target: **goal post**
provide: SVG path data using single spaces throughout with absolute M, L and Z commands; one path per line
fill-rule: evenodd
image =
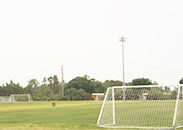
M 98 127 L 113 128 L 133 128 L 156 129 L 172 129 L 176 128 L 183 127 L 183 85 L 182 84 L 178 85 L 153 85 L 131 86 L 120 86 L 108 87 L 100 112 L 97 123 Z
M 10 101 L 13 102 L 22 101 L 26 101 L 31 102 L 32 100 L 31 95 L 29 94 L 11 94 L 10 97 Z

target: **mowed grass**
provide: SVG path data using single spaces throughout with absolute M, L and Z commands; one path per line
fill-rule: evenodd
M 0 129 L 5 130 L 58 130 L 62 129 L 66 130 L 85 129 L 85 130 L 94 129 L 103 129 L 105 128 L 98 128 L 96 124 L 97 122 L 98 117 L 102 104 L 102 102 L 90 101 L 57 101 L 55 107 L 52 107 L 52 102 L 26 102 L 4 103 L 0 103 Z
M 117 120 L 115 125 L 118 126 L 127 126 L 146 127 L 173 127 L 173 120 L 175 109 L 176 100 L 156 100 L 152 101 L 146 100 L 138 100 L 136 101 L 126 101 L 125 104 L 122 100 L 122 102 L 116 102 L 116 109 L 119 109 L 119 111 L 116 111 L 116 120 Z
M 5 103 L 0 103 L 0 129 L 7 129 L 9 128 L 20 129 L 24 127 L 35 127 L 38 129 L 48 128 L 57 129 L 97 129 L 96 123 L 100 109 L 102 102 L 88 101 L 60 101 L 56 102 L 56 106 L 52 108 L 52 102 L 27 102 Z

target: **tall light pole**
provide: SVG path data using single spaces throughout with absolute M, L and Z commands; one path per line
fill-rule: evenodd
M 63 66 L 61 66 L 62 74 L 62 98 L 64 95 L 64 85 L 63 72 Z
M 126 42 L 126 38 L 122 37 L 118 37 L 121 39 L 118 41 L 122 42 L 122 58 L 123 72 L 123 86 L 125 86 L 125 81 L 124 68 L 124 42 Z
M 121 39 L 118 41 L 122 42 L 122 57 L 123 71 L 123 86 L 125 86 L 125 81 L 124 68 L 124 42 L 126 42 L 126 38 L 122 37 L 118 37 Z M 122 89 L 123 93 L 123 98 L 125 104 L 125 93 L 126 89 L 124 88 Z

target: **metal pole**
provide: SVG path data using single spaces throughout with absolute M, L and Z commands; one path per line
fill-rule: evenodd
M 125 75 L 124 72 L 125 74 L 124 69 L 124 42 L 126 42 L 126 39 L 124 37 L 120 37 L 120 40 L 118 41 L 122 42 L 122 59 L 123 73 L 123 86 L 125 86 Z M 126 89 L 124 87 L 123 90 L 123 99 L 125 103 L 125 93 Z
M 180 92 L 180 88 L 181 86 L 179 84 L 178 89 L 178 95 L 177 96 L 175 110 L 173 120 L 173 127 L 175 130 L 175 124 L 177 112 L 178 105 Z
M 125 81 L 124 68 L 124 44 L 122 40 L 122 55 L 123 67 L 123 86 L 125 86 Z
M 123 69 L 123 86 L 125 86 L 125 81 L 124 68 L 124 44 L 122 40 L 122 55 Z M 125 103 L 125 88 L 123 88 L 123 99 Z
M 63 65 L 61 69 L 62 71 L 62 98 L 64 95 L 64 85 L 63 72 Z
M 99 126 L 99 121 L 100 121 L 103 110 L 105 102 L 106 102 L 107 99 L 108 101 L 107 96 L 108 98 L 109 89 L 113 89 L 110 87 L 109 88 L 108 86 L 107 91 L 105 95 L 105 97 L 103 102 L 102 107 L 100 111 L 99 118 L 98 116 L 97 126 Z
M 126 42 L 126 38 L 122 37 L 121 36 L 119 41 L 122 42 L 122 59 L 123 73 L 123 86 L 125 86 L 125 80 L 124 67 L 124 42 Z
M 114 92 L 114 88 L 112 88 L 112 97 L 113 109 L 113 126 L 115 123 L 115 105 Z

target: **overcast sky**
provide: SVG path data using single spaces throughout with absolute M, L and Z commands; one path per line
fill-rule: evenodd
M 119 42 L 119 37 L 123 36 L 127 39 L 124 45 L 125 53 L 125 81 L 130 82 L 135 78 L 147 78 L 160 84 L 178 84 L 183 75 L 183 0 L 28 0 L 0 0 L 0 85 L 4 84 L 12 79 L 16 83 L 20 83 L 24 88 L 27 84 L 28 80 L 36 78 L 41 84 L 42 78 L 57 75 L 61 82 L 61 64 L 64 68 L 64 80 L 67 82 L 77 76 L 84 76 L 85 74 L 102 82 L 106 80 L 122 80 L 122 43 Z

